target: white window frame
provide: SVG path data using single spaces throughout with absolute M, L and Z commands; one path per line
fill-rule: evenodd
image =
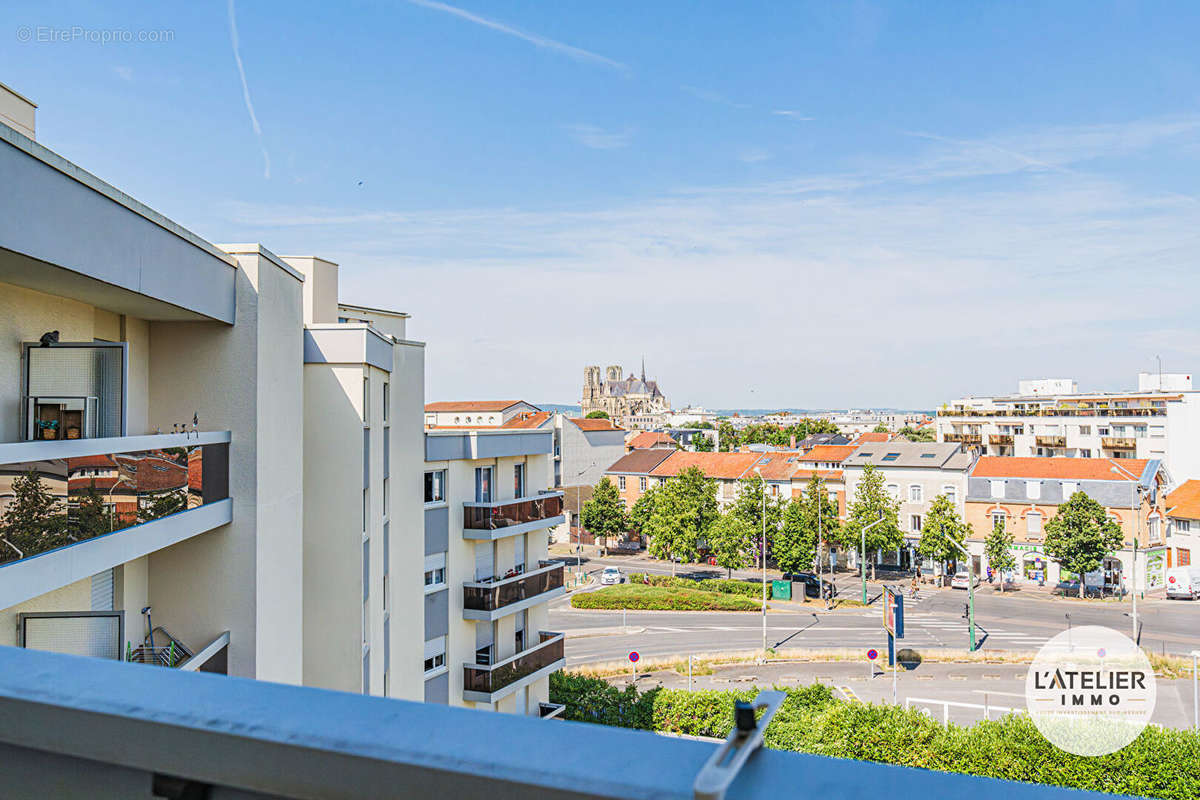
M 990 480 L 990 496 L 995 499 L 1003 499 L 1005 496 L 1005 480 Z
M 1041 512 L 1031 511 L 1026 514 L 1026 532 L 1029 534 L 1040 534 L 1043 529 L 1043 516 Z
M 618 489 L 621 491 L 626 491 L 626 476 L 622 475 L 618 477 Z
M 639 477 L 639 491 L 643 492 L 647 491 L 648 479 L 644 476 Z
M 1041 499 L 1041 481 L 1031 480 L 1027 480 L 1025 484 L 1026 495 L 1027 499 Z
M 430 669 L 423 669 L 423 679 L 428 680 L 448 672 L 447 658 L 447 645 L 446 636 L 440 636 L 424 642 L 423 655 L 423 661 L 434 659 L 435 663 Z M 441 662 L 435 662 L 440 656 Z
M 1079 490 L 1079 486 L 1078 481 L 1061 481 L 1061 491 L 1064 502 L 1070 498 L 1070 497 Z
M 447 504 L 447 489 L 448 471 L 445 467 L 440 469 L 425 470 L 423 474 L 428 475 L 438 473 L 442 473 L 441 484 L 441 498 L 424 502 L 425 507 L 435 507 Z M 424 496 L 424 484 L 423 486 L 423 498 Z
M 923 502 L 923 487 L 919 484 L 909 484 L 908 491 L 909 502 Z
M 957 487 L 953 485 L 944 485 L 942 488 L 942 494 L 950 501 L 952 505 L 957 505 Z
M 425 556 L 424 563 L 423 581 L 424 594 L 430 594 L 447 589 L 448 585 L 446 577 L 446 565 L 447 561 L 445 551 Z M 434 583 L 428 583 L 424 582 L 433 572 Z M 440 570 L 440 583 L 437 574 Z

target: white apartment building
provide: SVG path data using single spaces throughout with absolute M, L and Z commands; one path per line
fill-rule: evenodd
M 973 457 L 956 444 L 889 441 L 864 443 L 841 462 L 847 507 L 853 502 L 866 465 L 871 464 L 882 474 L 885 490 L 900 502 L 898 516 L 899 526 L 904 535 L 904 546 L 893 551 L 876 553 L 876 563 L 909 568 L 917 563 L 916 551 L 925 517 L 931 504 L 938 495 L 946 495 L 962 517 L 964 513 L 968 473 L 973 462 Z
M 424 496 L 424 700 L 534 716 L 554 716 L 563 709 L 549 704 L 549 675 L 565 665 L 562 634 L 547 630 L 548 601 L 565 594 L 562 562 L 548 562 L 548 530 L 564 522 L 562 492 L 548 491 L 553 485 L 554 428 L 539 429 L 513 428 L 480 428 L 472 430 L 428 430 L 425 435 Z
M 14 189 L 0 199 L 0 644 L 415 699 L 423 694 L 421 585 L 423 346 L 404 338 L 404 315 L 337 306 L 336 265 L 316 258 L 279 258 L 259 244 L 214 246 L 8 126 L 0 123 L 0 182 Z M 19 97 L 0 90 L 0 108 L 7 116 Z
M 425 405 L 425 426 L 430 427 L 500 427 L 519 415 L 540 412 L 537 407 L 524 401 L 445 401 L 429 403 Z
M 1163 461 L 1174 481 L 1200 476 L 1200 410 L 1200 392 L 1193 389 L 1191 374 L 1140 373 L 1136 391 L 1108 393 L 1078 393 L 1076 383 L 1068 379 L 1021 381 L 1016 395 L 988 397 L 967 397 L 951 402 L 938 411 L 936 425 L 938 442 L 956 442 L 975 449 L 982 455 L 1015 456 L 1058 456 L 1092 458 L 1133 458 Z

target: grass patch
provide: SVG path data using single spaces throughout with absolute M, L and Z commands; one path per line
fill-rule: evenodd
M 698 580 L 673 576 L 638 573 L 633 573 L 629 575 L 629 584 L 634 584 L 705 591 L 743 596 L 753 598 L 760 598 L 763 590 L 761 582 L 750 582 L 734 579 L 704 579 Z
M 673 586 L 660 586 L 631 583 L 601 588 L 595 591 L 572 595 L 571 607 L 583 609 L 616 609 L 694 611 L 760 611 L 760 602 L 744 596 Z

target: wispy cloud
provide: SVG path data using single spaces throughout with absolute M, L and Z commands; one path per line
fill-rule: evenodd
M 771 112 L 772 115 L 781 116 L 797 121 L 812 121 L 816 118 L 810 116 L 806 116 L 801 112 L 795 110 L 777 109 Z
M 633 129 L 627 128 L 617 131 L 609 131 L 590 124 L 572 124 L 563 126 L 575 140 L 587 147 L 595 149 L 606 150 L 623 148 L 629 146 L 633 137 Z
M 133 81 L 133 69 L 128 66 L 118 65 L 113 67 L 113 71 L 117 74 L 118 77 L 127 82 Z
M 632 73 L 630 67 L 623 63 L 596 53 L 539 35 L 526 32 L 501 22 L 487 18 L 461 8 L 433 0 L 407 0 L 413 5 L 449 14 L 472 23 L 522 40 L 541 48 L 560 53 L 578 61 L 598 64 L 628 74 Z
M 734 101 L 717 92 L 689 85 L 681 85 L 680 89 L 684 92 L 705 102 L 726 106 L 738 109 L 747 109 L 752 106 L 744 103 Z
M 234 0 L 228 0 L 228 14 L 230 30 L 231 44 L 242 86 L 244 102 L 247 110 L 264 159 L 264 178 L 270 179 L 270 157 L 264 142 L 261 128 L 257 119 L 251 98 L 244 67 L 240 54 L 240 46 L 236 18 Z
M 772 158 L 772 153 L 762 148 L 747 148 L 740 151 L 737 155 L 738 160 L 750 164 L 766 161 Z

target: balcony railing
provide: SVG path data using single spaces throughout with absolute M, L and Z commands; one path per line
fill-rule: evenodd
M 1143 417 L 1164 416 L 1168 413 L 1166 407 L 1112 408 L 1076 408 L 1049 407 L 1043 408 L 969 409 L 941 409 L 936 412 L 938 417 L 1043 417 Z
M 1115 450 L 1136 450 L 1136 439 L 1129 437 L 1101 437 L 1102 447 Z
M 542 494 L 510 500 L 486 503 L 464 503 L 464 521 L 463 526 L 465 530 L 491 531 L 528 524 L 543 522 L 562 515 L 563 511 L 563 492 L 548 492 Z
M 944 440 L 948 442 L 957 442 L 965 444 L 972 444 L 977 445 L 982 443 L 982 434 L 956 433 L 951 432 L 944 434 Z
M 1008 445 L 1010 446 L 1014 444 L 1014 436 L 1010 434 L 988 434 L 988 443 L 994 445 Z
M 1066 446 L 1066 436 L 1035 436 L 1036 445 L 1044 447 L 1054 447 L 1061 448 Z
M 228 432 L 42 441 L 0 444 L 0 517 L 6 524 L 0 531 L 0 566 L 188 512 L 228 498 Z
M 564 588 L 564 563 L 540 561 L 538 569 L 512 577 L 499 580 L 464 583 L 463 606 L 465 619 L 489 620 L 501 615 L 497 613 L 508 609 L 512 611 L 520 610 L 512 607 L 525 601 L 540 597 Z
M 543 702 L 539 704 L 539 714 L 542 719 L 560 718 L 564 712 L 566 707 L 565 704 L 553 703 L 547 703 Z
M 551 671 L 564 664 L 564 634 L 544 631 L 539 633 L 540 643 L 500 662 L 490 665 L 464 664 L 464 699 L 480 702 L 494 702 L 497 694 L 521 680 L 543 670 Z

